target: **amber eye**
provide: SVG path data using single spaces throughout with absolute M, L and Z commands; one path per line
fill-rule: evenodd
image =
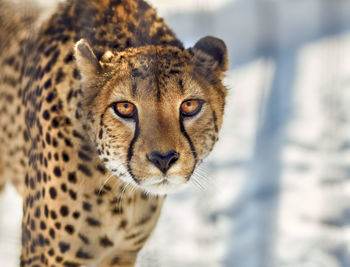
M 129 102 L 118 102 L 114 104 L 114 109 L 117 115 L 123 118 L 130 118 L 134 116 L 136 107 L 135 109 L 135 105 Z
M 202 100 L 185 100 L 181 105 L 181 109 L 180 107 L 181 113 L 185 116 L 193 116 L 197 114 L 201 109 L 203 102 Z

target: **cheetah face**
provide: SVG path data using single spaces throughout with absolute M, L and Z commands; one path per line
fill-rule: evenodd
M 149 46 L 128 49 L 114 54 L 109 51 L 98 61 L 87 41 L 81 40 L 75 46 L 78 67 L 82 75 L 82 84 L 84 95 L 84 107 L 87 120 L 91 127 L 90 137 L 95 144 L 100 157 L 110 171 L 126 182 L 151 194 L 166 194 L 173 191 L 190 180 L 195 168 L 212 149 L 216 141 L 222 121 L 226 90 L 221 81 L 223 74 L 227 67 L 227 58 L 226 47 L 221 40 L 211 37 L 207 37 L 200 40 L 194 47 L 187 50 L 181 50 L 175 47 Z

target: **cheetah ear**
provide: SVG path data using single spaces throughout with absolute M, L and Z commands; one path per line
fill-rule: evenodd
M 220 39 L 211 36 L 207 36 L 200 39 L 195 45 L 192 50 L 195 58 L 195 62 L 198 67 L 206 69 L 206 71 L 223 72 L 228 69 L 228 61 L 227 48 L 224 42 Z
M 88 43 L 85 39 L 80 39 L 75 45 L 75 54 L 77 65 L 82 77 L 83 82 L 91 83 L 92 82 L 96 79 L 102 68 L 94 53 L 92 49 Z

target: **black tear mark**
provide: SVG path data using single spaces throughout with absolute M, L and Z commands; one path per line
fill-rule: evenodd
M 184 126 L 183 121 L 184 117 L 180 112 L 179 124 L 180 122 L 180 128 L 183 135 L 184 135 L 188 142 L 190 146 L 192 154 L 194 158 L 194 162 L 195 160 L 194 166 L 189 177 L 190 178 L 194 171 L 196 165 L 198 161 L 197 153 L 194 146 L 192 141 L 185 129 Z
M 138 115 L 136 112 L 135 117 L 135 133 L 133 138 L 129 146 L 127 157 L 127 167 L 128 171 L 133 179 L 138 185 L 138 181 L 133 174 L 131 168 L 130 164 L 132 156 L 133 156 L 133 151 L 134 145 L 139 135 L 139 122 Z
M 214 128 L 216 133 L 218 133 L 217 121 L 217 117 L 215 111 L 212 112 L 213 118 Z

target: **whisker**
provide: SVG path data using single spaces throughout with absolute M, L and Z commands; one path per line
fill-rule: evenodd
M 122 188 L 122 190 L 120 192 L 120 197 L 119 208 L 119 212 L 122 208 L 122 204 L 124 193 L 126 189 L 129 184 L 130 183 L 126 183 Z
M 112 177 L 116 175 L 116 173 L 115 175 L 112 171 L 111 173 L 106 179 L 101 186 L 98 192 L 98 195 L 100 195 L 104 187 L 109 181 Z M 123 165 L 123 163 L 121 163 L 114 169 L 118 169 L 119 167 Z
M 104 182 L 100 188 L 98 192 L 98 195 L 100 195 L 103 189 L 103 188 L 109 181 L 114 175 L 112 172 Z
M 195 176 L 192 176 L 192 179 L 190 179 L 190 183 L 194 185 L 195 188 L 201 190 L 199 191 L 204 191 L 205 189 L 201 184 L 196 178 Z
M 213 183 L 215 181 L 210 172 L 202 167 L 203 166 L 198 166 L 195 171 L 196 173 L 196 171 L 202 175 L 203 175 L 203 178 L 210 183 Z

